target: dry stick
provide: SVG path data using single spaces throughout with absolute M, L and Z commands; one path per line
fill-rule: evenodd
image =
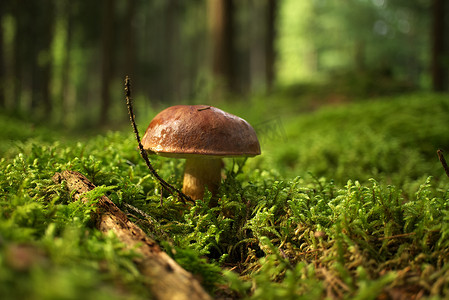
M 443 155 L 443 151 L 439 149 L 437 150 L 437 154 L 442 165 L 444 170 L 445 170 L 446 175 L 449 177 L 449 168 Z
M 133 260 L 140 271 L 145 277 L 144 283 L 148 286 L 154 299 L 161 300 L 171 299 L 176 300 L 210 300 L 211 298 L 204 290 L 192 274 L 188 272 L 180 266 L 166 253 L 162 251 L 157 243 L 149 237 L 146 234 L 142 229 L 128 219 L 125 213 L 121 210 L 107 197 L 102 195 L 94 205 L 98 209 L 92 215 L 97 229 L 106 234 L 111 231 L 115 234 L 120 241 L 125 245 L 126 249 L 134 251 L 138 254 Z M 70 191 L 70 195 L 76 200 L 86 202 L 84 194 L 89 191 L 95 188 L 95 185 L 79 172 L 67 170 L 60 173 L 56 173 L 52 179 L 55 183 L 66 182 L 66 188 Z
M 135 135 L 137 140 L 140 153 L 154 177 L 159 181 L 163 189 L 167 190 L 172 194 L 177 193 L 179 198 L 184 204 L 188 201 L 195 203 L 191 198 L 164 180 L 160 176 L 154 168 L 149 160 L 147 153 L 144 149 L 142 144 L 135 120 L 135 116 L 133 110 L 131 98 L 130 80 L 127 75 L 125 78 L 125 94 L 126 102 L 131 123 Z

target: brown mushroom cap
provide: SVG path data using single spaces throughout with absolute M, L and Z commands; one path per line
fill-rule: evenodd
M 203 156 L 225 157 L 252 156 L 261 154 L 260 145 L 255 132 L 251 125 L 243 119 L 211 106 L 201 105 L 176 105 L 168 108 L 156 115 L 149 125 L 142 139 L 142 144 L 145 150 L 155 153 L 162 156 L 184 158 Z

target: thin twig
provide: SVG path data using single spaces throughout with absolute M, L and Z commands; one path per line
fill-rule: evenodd
M 125 94 L 126 102 L 131 123 L 138 145 L 140 153 L 150 171 L 153 175 L 160 183 L 163 189 L 167 190 L 172 194 L 178 193 L 178 198 L 185 204 L 187 200 L 188 201 L 195 203 L 191 198 L 164 180 L 160 176 L 154 168 L 149 160 L 147 152 L 144 150 L 137 127 L 135 120 L 135 116 L 133 110 L 131 98 L 130 78 L 127 75 L 125 78 Z
M 443 155 L 443 151 L 439 149 L 437 150 L 437 154 L 442 165 L 444 170 L 445 170 L 446 175 L 449 177 L 449 168 Z

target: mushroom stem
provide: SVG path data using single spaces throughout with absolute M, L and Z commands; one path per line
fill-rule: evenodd
M 213 196 L 217 194 L 221 179 L 222 158 L 190 158 L 186 160 L 183 185 L 183 192 L 194 200 L 203 199 L 204 194 L 206 187 L 211 192 Z

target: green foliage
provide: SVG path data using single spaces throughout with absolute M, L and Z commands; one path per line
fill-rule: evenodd
M 355 178 L 364 183 L 371 178 L 387 183 L 396 185 L 408 193 L 413 194 L 421 183 L 430 175 L 438 182 L 444 176 L 436 156 L 436 149 L 446 149 L 449 144 L 449 128 L 443 124 L 449 123 L 449 108 L 445 97 L 424 94 L 383 99 L 379 101 L 363 102 L 346 106 L 325 108 L 308 115 L 296 115 L 293 120 L 287 116 L 284 122 L 287 141 L 282 147 L 279 143 L 265 145 L 264 149 L 273 154 L 266 159 L 287 177 L 300 175 L 304 177 L 310 172 L 318 177 L 324 176 L 332 179 L 339 185 L 344 184 L 350 178 Z
M 91 224 L 92 204 L 105 193 L 173 257 L 183 267 L 194 274 L 211 294 L 251 299 L 299 299 L 336 298 L 372 299 L 410 292 L 405 287 L 429 296 L 446 298 L 449 288 L 447 262 L 449 243 L 449 186 L 434 151 L 448 144 L 449 133 L 445 129 L 447 106 L 441 97 L 434 96 L 414 96 L 323 110 L 284 123 L 288 142 L 264 140 L 262 157 L 245 160 L 228 160 L 216 207 L 210 207 L 211 195 L 193 205 L 184 205 L 161 188 L 141 159 L 131 134 L 113 133 L 94 137 L 85 142 L 47 142 L 36 137 L 17 143 L 0 162 L 0 298 L 29 299 L 141 299 L 150 297 L 132 260 L 134 256 L 112 235 L 103 235 Z M 54 174 L 66 169 L 81 171 L 98 187 L 87 195 L 88 203 L 74 202 L 63 184 L 55 184 L 51 179 Z M 162 177 L 180 188 L 184 161 L 150 157 Z
M 346 0 L 345 6 L 337 1 L 303 1 L 285 0 L 279 10 L 278 43 L 278 79 L 281 84 L 296 84 L 301 81 L 310 81 L 325 77 L 331 87 L 346 95 L 367 96 L 410 91 L 410 89 L 425 86 L 425 75 L 418 69 L 427 66 L 427 62 L 422 53 L 430 53 L 429 46 L 427 41 L 429 21 L 431 17 L 428 11 L 430 1 L 372 1 Z M 414 46 L 402 47 L 410 42 Z
M 20 153 L 10 160 L 2 159 L 0 163 L 1 172 L 0 179 L 0 265 L 1 273 L 0 295 L 6 299 L 129 299 L 128 290 L 140 291 L 130 298 L 140 299 L 149 293 L 141 286 L 142 279 L 131 260 L 134 255 L 122 249 L 123 245 L 113 236 L 104 236 L 91 228 L 90 222 L 93 211 L 92 203 L 101 195 L 117 188 L 113 186 L 100 186 L 86 195 L 90 200 L 86 203 L 69 201 L 70 197 L 62 186 L 53 184 L 51 178 L 56 171 L 73 168 L 88 174 L 92 161 L 92 157 L 85 158 L 81 153 L 85 148 L 82 144 L 62 146 L 58 143 L 41 146 L 31 143 L 22 145 Z M 99 172 L 90 172 L 89 176 L 99 175 Z
M 206 258 L 200 256 L 199 251 L 192 249 L 184 249 L 179 247 L 173 248 L 168 243 L 162 243 L 175 260 L 184 268 L 188 271 L 193 273 L 200 281 L 202 285 L 207 291 L 212 292 L 216 289 L 219 284 L 223 284 L 225 282 L 222 278 L 222 269 L 218 265 L 214 264 L 208 263 Z

